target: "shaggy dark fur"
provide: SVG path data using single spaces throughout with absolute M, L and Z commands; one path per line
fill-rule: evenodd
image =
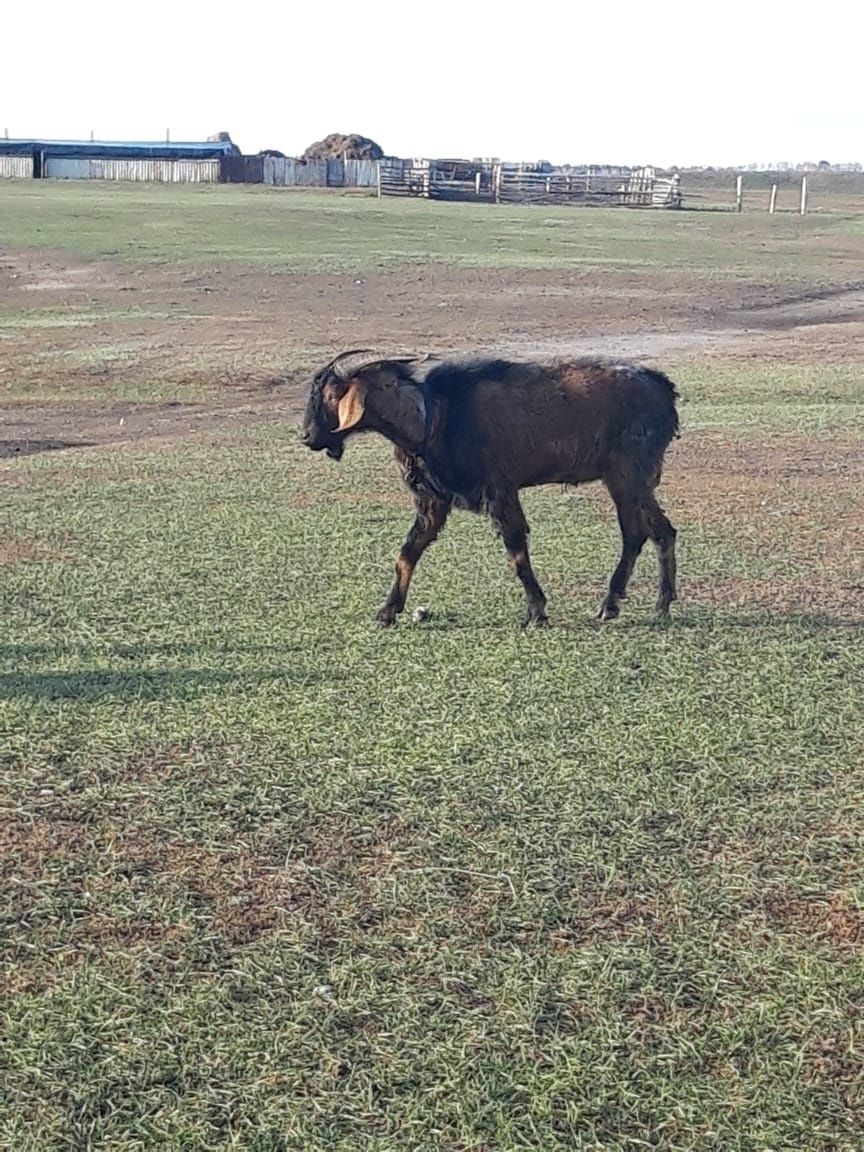
M 378 619 L 390 625 L 403 609 L 410 580 L 419 558 L 440 532 L 453 506 L 489 515 L 500 532 L 512 564 L 524 586 L 527 600 L 526 623 L 546 623 L 546 600 L 531 567 L 527 546 L 528 528 L 517 493 L 523 488 L 554 482 L 574 485 L 602 479 L 617 507 L 623 550 L 598 615 L 605 621 L 616 617 L 636 560 L 648 537 L 657 545 L 660 574 L 658 611 L 665 615 L 675 597 L 675 530 L 654 497 L 667 445 L 678 432 L 675 385 L 662 373 L 630 363 L 585 359 L 544 364 L 497 359 L 441 362 L 431 367 L 419 362 L 378 360 L 343 369 L 338 360 L 315 375 L 302 431 L 305 444 L 340 458 L 346 435 L 356 431 L 376 430 L 394 443 L 406 483 L 414 491 L 417 516 L 398 558 L 396 580 Z

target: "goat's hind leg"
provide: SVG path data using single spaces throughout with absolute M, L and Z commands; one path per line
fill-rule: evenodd
M 414 522 L 399 553 L 396 564 L 396 577 L 386 601 L 377 614 L 377 620 L 380 625 L 387 626 L 394 624 L 398 615 L 403 611 L 410 583 L 418 562 L 425 551 L 435 540 L 446 522 L 450 509 L 449 502 L 418 495 L 415 499 L 416 516 Z
M 638 558 L 649 534 L 639 502 L 629 494 L 609 486 L 610 493 L 615 502 L 622 539 L 622 549 L 620 558 L 610 580 L 607 593 L 602 602 L 598 614 L 598 619 L 604 623 L 619 616 L 619 600 L 626 598 L 627 586 Z
M 643 503 L 642 513 L 646 528 L 656 548 L 659 566 L 659 584 L 656 608 L 658 614 L 665 617 L 669 615 L 670 604 L 677 599 L 676 577 L 677 569 L 675 546 L 677 532 L 652 493 Z

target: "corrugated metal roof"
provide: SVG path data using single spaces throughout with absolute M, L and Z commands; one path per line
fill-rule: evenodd
M 216 158 L 233 153 L 233 144 L 224 141 L 184 142 L 87 141 L 28 139 L 0 139 L 0 155 L 23 155 L 41 151 L 45 156 L 134 158 L 143 157 L 158 159 L 169 159 L 192 158 L 203 159 Z

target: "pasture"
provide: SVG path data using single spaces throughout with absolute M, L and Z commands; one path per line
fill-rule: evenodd
M 862 218 L 819 212 L 807 217 L 476 207 L 257 190 L 31 184 L 0 186 L 0 823 L 3 1057 L 0 1146 L 12 1149 L 226 1149 L 395 1152 L 858 1151 L 864 1140 L 864 281 Z M 309 370 L 342 347 L 405 351 L 605 352 L 649 359 L 680 385 L 682 438 L 671 446 L 659 495 L 678 529 L 680 597 L 667 627 L 653 621 L 655 559 L 646 548 L 618 622 L 600 627 L 592 620 L 619 550 L 612 505 L 600 488 L 526 494 L 536 572 L 550 598 L 550 630 L 521 632 L 522 593 L 487 522 L 458 512 L 419 566 L 402 623 L 383 633 L 372 626 L 412 511 L 383 442 L 351 442 L 339 466 L 299 447 L 295 431 Z M 429 622 L 411 625 L 414 606 L 429 606 Z

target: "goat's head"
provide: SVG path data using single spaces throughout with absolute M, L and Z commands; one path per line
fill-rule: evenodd
M 312 381 L 300 434 L 302 442 L 313 451 L 325 450 L 330 457 L 337 460 L 341 458 L 347 433 L 365 430 L 377 430 L 403 446 L 415 446 L 423 441 L 425 413 L 421 388 L 411 374 L 409 366 L 418 362 L 413 357 L 368 360 L 368 350 L 354 350 L 339 355 L 316 373 Z

